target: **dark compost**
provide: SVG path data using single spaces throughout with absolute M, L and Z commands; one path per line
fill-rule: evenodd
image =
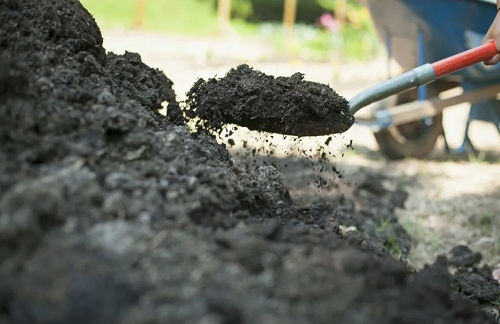
M 383 207 L 390 215 L 394 207 L 388 205 L 360 209 L 367 194 L 376 196 L 388 204 L 393 193 L 376 185 L 360 187 L 359 196 L 335 197 L 326 206 L 298 205 L 292 201 L 277 169 L 271 166 L 260 166 L 248 171 L 236 169 L 227 150 L 209 136 L 188 133 L 170 81 L 161 71 L 146 66 L 137 53 L 118 55 L 104 52 L 100 30 L 93 19 L 77 0 L 0 0 L 0 324 L 25 323 L 207 323 L 215 324 L 260 323 L 371 323 L 454 323 L 481 324 L 492 322 L 476 305 L 454 293 L 444 258 L 417 274 L 409 274 L 404 263 L 390 257 L 384 246 L 372 243 L 362 231 L 342 233 L 340 224 L 363 226 L 356 219 L 376 219 Z M 168 102 L 168 116 L 157 113 L 163 102 Z

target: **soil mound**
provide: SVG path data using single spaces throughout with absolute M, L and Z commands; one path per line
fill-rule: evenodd
M 283 184 L 280 173 L 272 166 L 261 166 L 247 172 L 234 168 L 229 153 L 211 137 L 190 134 L 184 125 L 171 81 L 162 73 L 143 64 L 138 53 L 105 54 L 99 29 L 90 15 L 77 0 L 0 0 L 0 261 L 0 323 L 332 323 L 487 323 L 491 320 L 472 304 L 452 293 L 444 260 L 413 276 L 408 273 L 403 262 L 390 258 L 386 250 L 373 246 L 360 232 L 346 240 L 339 228 L 341 218 L 348 218 L 354 207 L 343 209 L 350 199 L 340 199 L 328 208 L 295 205 Z M 163 117 L 158 111 L 166 100 L 169 114 Z

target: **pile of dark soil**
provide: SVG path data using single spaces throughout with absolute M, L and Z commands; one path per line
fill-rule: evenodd
M 94 20 L 77 0 L 0 0 L 0 323 L 364 323 L 489 323 L 490 319 L 469 302 L 453 293 L 444 259 L 414 276 L 409 274 L 403 262 L 390 258 L 386 250 L 375 246 L 358 231 L 343 235 L 338 226 L 356 207 L 342 208 L 353 201 L 340 198 L 330 207 L 298 206 L 293 203 L 276 168 L 266 165 L 244 172 L 235 168 L 227 151 L 208 136 L 190 134 L 182 121 L 170 80 L 162 73 L 143 64 L 138 54 L 105 54 L 100 32 Z M 164 101 L 169 102 L 167 118 L 157 112 Z M 381 192 L 365 186 L 361 191 Z
M 230 70 L 225 77 L 220 79 L 213 78 L 206 81 L 200 78 L 188 93 L 188 116 L 192 118 L 199 117 L 201 121 L 199 127 L 219 130 L 224 124 L 232 123 L 246 127 L 253 130 L 300 136 L 312 136 L 346 132 L 354 122 L 354 117 L 349 114 L 349 103 L 328 86 L 322 84 L 303 80 L 302 73 L 297 73 L 290 77 L 274 77 L 255 70 L 244 64 Z

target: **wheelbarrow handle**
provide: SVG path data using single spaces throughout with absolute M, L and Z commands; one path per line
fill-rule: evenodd
M 444 59 L 431 64 L 436 74 L 436 79 L 440 78 L 465 68 L 474 64 L 486 61 L 493 58 L 498 52 L 494 41 L 489 41 L 489 42 L 480 46 Z
M 498 53 L 496 47 L 495 42 L 491 41 L 483 45 L 431 64 L 425 64 L 405 73 L 374 86 L 358 94 L 350 100 L 350 113 L 354 114 L 362 108 L 370 104 L 381 100 L 396 94 L 433 82 L 437 79 L 458 71 L 471 65 L 491 59 Z

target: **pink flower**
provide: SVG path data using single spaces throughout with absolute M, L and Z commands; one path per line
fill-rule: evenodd
M 500 284 L 500 267 L 499 267 L 495 269 L 492 274 L 494 279 Z
M 341 22 L 337 19 L 331 14 L 327 13 L 323 13 L 320 17 L 318 21 L 319 26 L 328 30 L 332 32 L 339 32 L 341 29 Z

